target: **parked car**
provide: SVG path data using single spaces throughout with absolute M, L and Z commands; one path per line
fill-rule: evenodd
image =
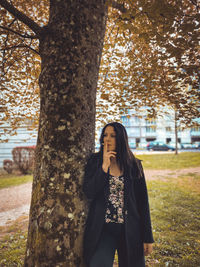
M 182 149 L 198 149 L 198 145 L 194 143 L 182 143 L 181 146 Z
M 147 144 L 147 150 L 152 151 L 174 151 L 175 149 L 175 148 L 162 142 L 156 141 L 154 141 Z
M 168 145 L 175 148 L 176 146 L 176 144 L 171 142 L 166 145 Z M 182 147 L 180 143 L 177 143 L 178 150 L 179 149 L 183 148 Z
M 146 144 L 148 145 L 146 146 L 147 150 L 149 150 L 155 145 L 158 143 L 161 144 L 161 142 L 156 141 L 152 141 Z M 162 144 L 163 144 L 163 143 L 162 142 Z

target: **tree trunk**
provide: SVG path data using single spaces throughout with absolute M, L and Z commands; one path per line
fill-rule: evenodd
M 59 0 L 50 2 L 50 20 L 40 40 L 40 52 L 42 60 L 41 72 L 39 81 L 40 87 L 40 117 L 38 137 L 36 151 L 35 165 L 27 245 L 24 266 L 39 267 L 47 266 L 52 267 L 61 266 L 72 267 L 83 266 L 82 253 L 82 238 L 87 209 L 82 191 L 82 181 L 85 162 L 87 155 L 94 150 L 95 130 L 95 106 L 97 81 L 107 17 L 107 7 L 104 0 L 70 1 Z

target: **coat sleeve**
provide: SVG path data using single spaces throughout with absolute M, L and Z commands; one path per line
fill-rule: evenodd
M 97 156 L 94 154 L 92 154 L 89 159 L 86 165 L 85 170 L 83 184 L 83 191 L 88 199 L 88 200 L 92 200 L 100 194 L 101 194 L 105 193 L 103 191 L 107 181 L 108 181 L 108 173 L 105 173 L 102 168 L 102 166 L 99 166 L 98 161 L 99 163 Z
M 137 178 L 137 184 L 138 184 L 136 192 L 135 191 L 136 194 L 138 206 L 138 210 L 141 218 L 142 228 L 143 242 L 146 243 L 154 243 L 153 235 L 152 230 L 150 214 L 149 204 L 147 188 L 146 184 L 145 177 L 141 161 L 138 162 L 138 163 L 140 171 L 140 178 Z

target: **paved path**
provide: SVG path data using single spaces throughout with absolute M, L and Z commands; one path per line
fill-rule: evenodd
M 145 176 L 147 180 L 162 179 L 163 177 L 163 179 L 167 177 L 176 178 L 181 175 L 184 175 L 189 173 L 193 173 L 198 174 L 200 175 L 200 167 L 192 167 L 194 168 L 189 168 L 174 170 L 151 170 L 149 169 L 145 170 Z
M 31 182 L 28 183 L 3 189 L 0 190 L 0 226 L 2 226 L 12 222 L 14 220 L 15 220 L 22 215 L 29 215 L 30 202 L 31 198 L 32 184 Z M 145 170 L 145 175 L 147 180 L 160 179 L 166 179 L 166 177 L 170 177 L 175 178 L 181 175 L 189 173 L 195 173 L 200 174 L 200 167 L 194 167 L 196 168 L 191 168 L 175 170 Z
M 10 187 L 3 189 L 0 190 L 0 226 L 6 225 L 8 223 L 14 220 L 15 220 L 22 215 L 28 215 L 30 206 L 31 196 L 32 186 L 32 182 L 30 182 L 17 186 Z

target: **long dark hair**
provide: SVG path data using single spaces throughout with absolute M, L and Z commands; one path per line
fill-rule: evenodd
M 106 124 L 102 130 L 100 138 L 100 148 L 99 152 L 101 156 L 101 162 L 103 159 L 103 142 L 104 134 L 106 127 L 111 126 L 113 127 L 116 134 L 116 153 L 117 151 L 116 159 L 121 171 L 125 171 L 129 169 L 133 164 L 134 162 L 137 166 L 136 161 L 136 160 L 129 146 L 128 140 L 128 136 L 125 128 L 121 123 L 115 122 L 110 123 Z

